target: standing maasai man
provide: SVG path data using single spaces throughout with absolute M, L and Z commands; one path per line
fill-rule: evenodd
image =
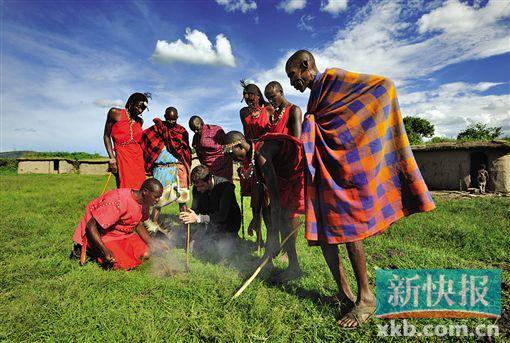
M 163 184 L 164 190 L 162 198 L 154 208 L 152 219 L 153 223 L 147 222 L 150 231 L 153 231 L 159 227 L 152 225 L 158 222 L 161 207 L 170 203 L 174 199 L 169 199 L 178 180 L 180 189 L 187 194 L 187 190 L 189 183 L 189 172 L 191 164 L 191 149 L 189 145 L 189 138 L 188 133 L 185 128 L 177 123 L 178 115 L 177 109 L 173 107 L 169 107 L 165 110 L 164 121 L 157 118 L 153 120 L 155 124 L 144 131 L 142 137 L 142 146 L 144 154 L 146 171 L 150 173 Z M 178 205 L 181 212 L 186 210 L 185 200 Z
M 400 112 L 393 82 L 381 76 L 358 74 L 335 68 L 319 73 L 313 55 L 302 49 L 290 57 L 286 64 L 286 72 L 292 86 L 301 92 L 310 87 L 311 92 L 304 120 L 301 138 L 306 156 L 305 180 L 306 188 L 305 192 L 306 238 L 310 245 L 319 245 L 330 270 L 339 288 L 339 300 L 352 306 L 349 312 L 338 321 L 339 326 L 351 328 L 357 327 L 370 318 L 375 311 L 375 298 L 369 286 L 362 240 L 384 231 L 396 220 L 412 213 L 433 210 L 435 206 L 412 154 Z M 358 285 L 358 293 L 355 301 L 346 279 L 338 253 L 338 244 L 345 243 Z
M 255 142 L 248 142 L 239 131 L 230 131 L 225 138 L 225 153 L 231 155 L 233 159 L 241 162 L 248 159 L 256 180 L 252 197 L 259 200 L 254 205 L 252 222 L 249 226 L 260 227 L 261 218 L 259 214 L 262 204 L 262 197 L 257 195 L 266 189 L 269 194 L 270 212 L 267 243 L 263 259 L 269 256 L 274 257 L 278 253 L 279 243 L 279 236 L 286 237 L 292 232 L 291 220 L 304 212 L 303 176 L 304 164 L 303 147 L 299 140 L 289 135 L 269 133 L 261 137 Z M 284 247 L 289 259 L 289 267 L 271 280 L 276 283 L 283 283 L 299 277 L 302 273 L 298 261 L 295 245 L 295 235 L 292 236 Z
M 131 188 L 138 189 L 146 178 L 143 154 L 140 144 L 143 120 L 139 117 L 147 107 L 150 94 L 134 93 L 128 99 L 124 109 L 112 108 L 109 110 L 104 131 L 104 142 L 109 158 L 109 170 L 116 176 L 117 188 Z M 112 138 L 115 146 L 114 150 L 112 147 Z
M 288 134 L 300 140 L 302 119 L 302 113 L 300 107 L 290 103 L 285 97 L 282 86 L 278 81 L 272 81 L 265 86 L 265 91 L 264 93 L 270 105 L 268 106 L 269 122 L 268 127 L 270 133 L 277 133 Z
M 152 178 L 146 180 L 139 189 L 124 188 L 112 190 L 93 200 L 87 205 L 86 212 L 75 231 L 73 237 L 75 244 L 73 257 L 81 256 L 81 250 L 86 251 L 89 256 L 96 259 L 101 264 L 105 266 L 111 266 L 115 269 L 131 269 L 141 264 L 143 259 L 149 257 L 149 245 L 157 243 L 147 232 L 142 223 L 148 216 L 148 209 L 162 196 L 162 186 L 160 182 Z
M 240 117 L 243 125 L 244 135 L 246 139 L 250 143 L 265 134 L 269 128 L 269 116 L 267 112 L 267 104 L 258 86 L 254 84 L 247 84 L 243 81 L 240 82 L 243 88 L 243 98 L 247 105 L 240 110 Z M 241 192 L 241 196 L 251 196 L 254 182 L 253 173 L 251 169 L 249 161 L 244 161 L 242 166 L 238 170 L 240 180 Z M 261 227 L 254 227 L 250 225 L 247 232 L 252 235 L 254 230 L 257 235 L 257 241 L 261 241 Z M 267 228 L 268 224 L 268 212 L 264 203 L 261 210 Z M 251 207 L 253 211 L 254 203 L 258 202 L 258 199 L 254 199 L 252 195 Z M 254 216 L 259 214 L 253 212 Z M 258 195 L 263 196 L 263 194 Z
M 290 103 L 284 96 L 283 88 L 279 82 L 275 81 L 272 81 L 266 85 L 264 93 L 269 103 L 267 109 L 269 116 L 268 131 L 271 133 L 287 134 L 299 139 L 301 134 L 302 114 L 301 109 L 297 106 Z M 292 227 L 297 237 L 297 229 L 300 223 L 299 217 L 295 216 L 292 220 Z
M 198 116 L 192 116 L 189 121 L 189 128 L 195 133 L 192 142 L 192 146 L 195 150 L 198 158 L 201 164 L 207 166 L 211 174 L 217 176 L 222 177 L 232 182 L 233 171 L 232 160 L 227 156 L 223 154 L 222 146 L 225 134 L 224 130 L 220 126 L 204 124 L 203 120 Z

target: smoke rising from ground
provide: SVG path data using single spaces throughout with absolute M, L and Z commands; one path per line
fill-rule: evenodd
M 256 250 L 256 246 L 254 242 L 243 240 L 224 234 L 215 233 L 212 227 L 203 224 L 199 225 L 190 225 L 191 238 L 190 241 L 190 252 L 193 257 L 199 259 L 203 262 L 217 264 L 237 270 L 242 274 L 247 274 L 252 272 L 258 265 L 260 258 L 251 253 Z M 151 270 L 152 274 L 158 277 L 172 277 L 186 272 L 186 246 L 187 226 L 180 222 L 177 215 L 162 215 L 160 221 L 160 226 L 164 232 L 159 232 L 156 237 L 163 244 L 155 246 L 151 248 Z

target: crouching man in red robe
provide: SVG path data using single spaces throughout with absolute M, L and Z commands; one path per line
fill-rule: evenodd
M 271 279 L 273 283 L 285 283 L 302 275 L 296 252 L 296 237 L 299 224 L 298 216 L 304 212 L 304 181 L 303 177 L 304 165 L 302 143 L 297 139 L 287 134 L 268 133 L 262 136 L 255 142 L 248 143 L 243 134 L 237 131 L 232 131 L 226 134 L 224 141 L 224 152 L 239 162 L 249 161 L 250 169 L 254 171 L 255 181 L 252 197 L 254 205 L 253 218 L 249 228 L 255 228 L 260 226 L 260 212 L 264 192 L 269 193 L 270 206 L 270 217 L 268 229 L 268 235 L 264 258 L 270 256 L 274 258 L 278 252 L 280 244 L 280 235 L 282 240 L 293 232 L 292 236 L 283 247 L 289 258 L 289 267 Z
M 154 205 L 161 198 L 163 187 L 158 180 L 151 178 L 145 181 L 139 190 L 124 188 L 112 190 L 93 200 L 87 205 L 86 212 L 75 231 L 73 237 L 75 243 L 74 256 L 80 255 L 80 264 L 85 262 L 86 254 L 95 259 L 103 266 L 127 270 L 132 269 L 141 264 L 144 259 L 149 257 L 149 246 L 155 244 L 163 248 L 162 244 L 155 241 L 149 234 L 143 225 L 143 221 L 149 217 L 149 207 Z

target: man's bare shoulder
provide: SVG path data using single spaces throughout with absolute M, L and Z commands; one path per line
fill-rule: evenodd
M 122 113 L 122 109 L 112 107 L 108 112 L 107 117 L 108 120 L 111 121 L 118 121 L 121 117 Z
M 298 105 L 292 104 L 292 106 L 290 110 L 290 113 L 293 115 L 302 115 L 302 111 L 300 107 Z
M 240 116 L 241 118 L 245 118 L 248 114 L 249 116 L 250 110 L 249 112 L 249 107 L 245 106 L 247 107 L 243 107 L 240 111 Z

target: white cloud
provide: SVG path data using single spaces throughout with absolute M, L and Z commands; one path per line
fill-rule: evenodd
M 93 102 L 96 106 L 103 108 L 119 107 L 123 107 L 125 103 L 125 102 L 120 99 L 110 100 L 112 99 L 98 99 Z
M 282 9 L 283 10 L 287 13 L 293 13 L 294 11 L 303 9 L 306 5 L 307 4 L 307 0 L 284 0 L 279 3 L 277 7 L 278 9 Z
M 378 3 L 370 3 L 362 10 L 354 18 L 345 29 L 339 31 L 335 39 L 323 47 L 314 50 L 318 64 L 322 68 L 335 66 L 359 72 L 382 74 L 400 82 L 424 76 L 449 65 L 464 61 L 480 59 L 510 51 L 510 44 L 508 38 L 508 22 L 502 23 L 491 21 L 485 21 L 476 27 L 462 33 L 437 32 L 429 33 L 425 36 L 409 36 L 417 28 L 412 18 L 408 18 L 401 14 L 406 5 L 391 1 L 385 1 Z M 490 8 L 484 8 L 475 12 L 479 15 L 484 10 L 493 14 L 495 5 Z M 500 11 L 501 15 L 510 16 L 506 11 Z
M 494 24 L 499 20 L 510 15 L 510 3 L 505 1 L 491 1 L 483 8 L 475 7 L 471 7 L 466 4 L 461 3 L 455 0 L 449 0 L 443 6 L 436 9 L 429 13 L 422 16 L 419 21 L 419 32 L 424 33 L 434 31 L 441 31 L 453 34 L 458 33 L 469 32 L 480 28 L 482 29 Z
M 33 128 L 28 128 L 22 127 L 24 128 L 15 128 L 14 131 L 17 132 L 34 133 L 35 133 L 38 131 Z
M 481 122 L 493 126 L 501 126 L 506 134 L 510 133 L 510 98 L 507 94 L 501 95 L 485 95 L 479 94 L 502 83 L 483 82 L 474 84 L 459 82 L 443 84 L 436 89 L 423 92 L 416 92 L 407 94 L 404 92 L 399 94 L 399 101 L 403 116 L 417 116 L 428 120 L 436 126 L 435 136 L 456 137 L 459 132 L 472 123 Z
M 438 134 L 454 136 L 471 121 L 480 121 L 490 123 L 494 126 L 503 126 L 507 135 L 510 133 L 510 95 L 486 95 L 480 94 L 501 83 L 483 82 L 473 84 L 461 83 L 452 83 L 444 85 L 433 91 L 405 94 L 406 86 L 414 86 L 417 80 L 422 80 L 432 73 L 449 65 L 510 52 L 510 43 L 508 39 L 508 21 L 482 19 L 480 24 L 460 34 L 436 30 L 419 36 L 419 29 L 414 18 L 418 10 L 423 10 L 423 2 L 414 2 L 415 8 L 410 8 L 410 3 L 403 4 L 392 1 L 383 1 L 378 3 L 371 2 L 356 14 L 346 28 L 338 32 L 334 39 L 320 48 L 309 49 L 313 52 L 320 70 L 329 67 L 338 67 L 357 72 L 385 75 L 396 82 L 401 104 L 407 115 L 417 115 L 431 120 L 436 126 Z M 285 73 L 285 62 L 295 50 L 284 52 L 273 68 L 257 72 L 256 83 L 262 87 L 272 80 L 277 80 L 283 85 L 286 95 L 302 106 L 306 103 L 309 92 L 299 93 L 292 88 Z M 510 17 L 503 5 L 490 2 L 487 6 L 472 12 L 477 16 L 491 17 L 487 13 L 493 14 L 498 12 L 498 18 Z M 435 8 L 427 7 L 430 14 L 436 12 L 438 4 L 434 3 Z
M 308 14 L 301 16 L 301 17 L 297 25 L 298 29 L 305 31 L 313 32 L 314 30 L 311 24 L 311 23 L 314 18 L 315 17 L 309 14 Z
M 238 10 L 242 12 L 243 13 L 245 13 L 249 11 L 257 9 L 257 5 L 255 1 L 245 0 L 216 0 L 216 3 L 220 5 L 225 7 L 225 9 L 229 12 L 233 12 Z
M 222 34 L 217 35 L 215 47 L 212 44 L 207 35 L 200 31 L 186 28 L 185 37 L 186 43 L 179 39 L 174 42 L 169 42 L 162 40 L 158 40 L 152 58 L 157 61 L 163 63 L 180 62 L 192 64 L 198 64 L 235 67 L 236 63 L 229 40 Z
M 451 96 L 471 94 L 478 92 L 483 92 L 491 88 L 500 85 L 504 83 L 483 82 L 472 84 L 467 83 L 463 82 L 455 82 L 441 85 L 437 91 L 432 94 L 440 94 L 443 96 Z
M 320 10 L 324 12 L 328 12 L 334 16 L 336 16 L 341 12 L 347 9 L 348 5 L 348 0 L 328 0 L 324 1 L 321 1 L 321 5 Z

